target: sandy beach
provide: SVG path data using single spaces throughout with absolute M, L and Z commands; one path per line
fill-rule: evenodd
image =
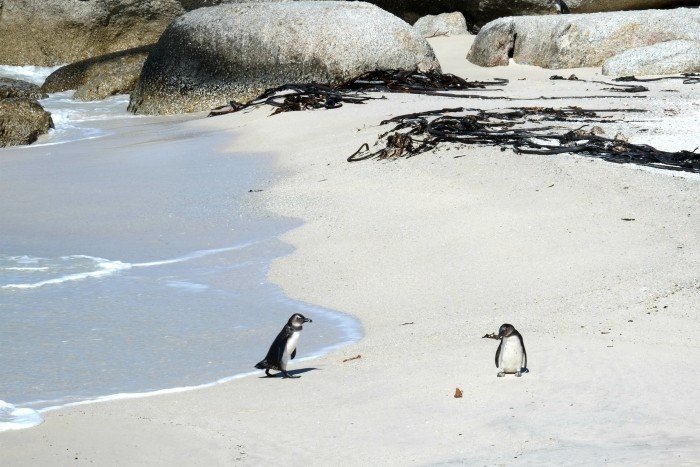
M 35 428 L 0 434 L 2 466 L 90 464 L 105 465 L 402 465 L 449 464 L 487 465 L 600 464 L 695 465 L 700 457 L 700 423 L 696 406 L 700 390 L 692 365 L 700 358 L 698 310 L 700 306 L 700 177 L 564 154 L 556 156 L 524 155 L 489 147 L 456 148 L 394 161 L 345 161 L 362 143 L 374 144 L 384 118 L 406 113 L 457 106 L 489 108 L 579 105 L 586 108 L 634 107 L 649 111 L 641 115 L 621 114 L 619 122 L 601 125 L 610 137 L 621 132 L 631 140 L 672 151 L 700 147 L 700 93 L 698 87 L 670 81 L 651 82 L 647 99 L 618 96 L 593 83 L 548 80 L 554 74 L 604 81 L 599 69 L 551 70 L 515 65 L 485 69 L 466 62 L 471 36 L 430 38 L 444 71 L 473 79 L 508 78 L 511 82 L 495 95 L 518 97 L 607 95 L 611 98 L 512 101 L 460 99 L 398 94 L 362 105 L 347 105 L 335 110 L 292 112 L 269 117 L 269 108 L 176 123 L 206 151 L 208 143 L 230 132 L 232 152 L 271 157 L 284 175 L 254 194 L 271 213 L 304 221 L 281 238 L 295 250 L 274 262 L 268 276 L 291 298 L 356 316 L 363 323 L 364 339 L 317 359 L 305 359 L 303 336 L 293 367 L 302 378 L 290 380 L 252 376 L 194 391 L 70 407 L 45 413 L 45 423 Z M 522 377 L 496 378 L 495 341 L 480 338 L 508 322 L 524 335 L 530 372 Z M 456 388 L 463 390 L 463 398 L 453 398 Z M 303 333 L 315 332 L 311 323 Z

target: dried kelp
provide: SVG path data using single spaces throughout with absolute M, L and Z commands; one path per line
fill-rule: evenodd
M 276 108 L 272 115 L 283 112 L 307 110 L 324 108 L 331 109 L 339 107 L 344 103 L 360 104 L 372 99 L 380 99 L 384 97 L 374 97 L 354 92 L 341 91 L 329 86 L 314 83 L 310 84 L 289 84 L 267 90 L 253 100 L 243 104 L 232 101 L 228 104 L 214 109 L 207 116 L 216 116 L 239 111 L 244 109 L 261 105 L 268 105 Z
M 505 85 L 510 81 L 506 79 L 496 78 L 492 81 L 470 81 L 452 74 L 434 71 L 420 72 L 412 70 L 393 69 L 395 70 L 377 70 L 360 75 L 339 85 L 338 89 L 359 91 L 416 93 L 421 94 L 431 94 L 436 91 L 456 91 L 485 89 L 489 87 Z
M 629 85 L 623 84 L 609 83 L 604 81 L 592 80 L 584 80 L 577 77 L 576 75 L 572 74 L 567 78 L 562 77 L 564 76 L 556 75 L 550 76 L 549 80 L 558 80 L 577 81 L 589 83 L 603 84 L 611 87 L 603 88 L 603 90 L 618 92 L 634 93 L 645 92 L 650 91 L 647 87 L 639 85 Z
M 603 136 L 585 126 L 573 129 L 549 123 L 594 122 L 611 121 L 604 114 L 624 111 L 620 109 L 605 109 L 589 110 L 576 107 L 568 107 L 560 109 L 532 107 L 497 111 L 486 111 L 477 109 L 455 108 L 436 110 L 397 116 L 380 124 L 394 124 L 393 128 L 379 136 L 376 146 L 381 148 L 372 151 L 366 142 L 346 160 L 350 162 L 372 159 L 393 159 L 401 157 L 412 157 L 432 150 L 442 143 L 465 145 L 497 146 L 503 150 L 510 148 L 517 153 L 551 155 L 566 153 L 574 153 L 618 163 L 630 163 L 666 169 L 700 173 L 700 154 L 694 151 L 669 152 L 658 150 L 648 145 L 636 144 Z
M 508 84 L 508 80 L 497 78 L 490 81 L 470 81 L 454 75 L 435 72 L 419 72 L 415 70 L 398 70 L 378 70 L 363 74 L 338 85 L 330 86 L 316 83 L 304 84 L 290 84 L 266 90 L 259 96 L 246 103 L 230 102 L 211 111 L 209 116 L 216 116 L 262 105 L 269 105 L 276 108 L 272 115 L 282 112 L 317 109 L 332 109 L 340 107 L 343 103 L 362 104 L 369 100 L 385 98 L 370 95 L 369 93 L 408 93 L 443 97 L 515 101 L 572 99 L 606 99 L 612 97 L 608 95 L 578 96 L 544 96 L 528 98 L 517 98 L 479 94 L 465 94 L 464 91 L 501 91 L 496 87 Z M 640 98 L 645 96 L 628 96 Z M 628 87 L 631 85 L 616 85 Z
M 700 73 L 684 73 L 679 76 L 666 76 L 654 78 L 638 78 L 634 76 L 627 76 L 615 78 L 614 81 L 623 82 L 652 82 L 666 80 L 682 80 L 683 84 L 700 84 Z
M 372 99 L 383 98 L 369 96 L 367 92 L 382 92 L 439 95 L 447 91 L 484 90 L 489 87 L 507 84 L 509 80 L 496 78 L 492 81 L 470 81 L 452 74 L 445 74 L 433 71 L 421 72 L 410 70 L 394 69 L 396 70 L 378 70 L 362 74 L 345 82 L 332 86 L 315 83 L 301 84 L 289 84 L 267 90 L 254 99 L 246 103 L 230 102 L 226 105 L 215 108 L 210 112 L 209 116 L 221 115 L 265 104 L 276 108 L 272 115 L 283 112 L 325 108 L 330 109 L 340 107 L 344 103 L 360 104 Z M 452 93 L 448 97 L 456 97 Z

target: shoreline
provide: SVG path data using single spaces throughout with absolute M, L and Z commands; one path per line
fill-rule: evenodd
M 176 463 L 212 465 L 273 462 L 282 452 L 293 465 L 358 464 L 415 465 L 419 464 L 660 463 L 692 464 L 700 453 L 700 425 L 687 411 L 700 394 L 696 386 L 687 387 L 686 364 L 700 356 L 694 336 L 700 329 L 695 315 L 700 303 L 700 264 L 696 178 L 664 176 L 639 168 L 564 154 L 556 157 L 517 155 L 494 148 L 471 147 L 397 161 L 346 163 L 345 158 L 385 129 L 376 124 L 388 116 L 453 105 L 458 100 L 393 95 L 387 100 L 326 111 L 287 113 L 268 118 L 269 108 L 192 122 L 191 126 L 235 129 L 234 150 L 273 153 L 283 174 L 262 196 L 271 212 L 304 219 L 304 224 L 282 236 L 296 251 L 273 262 L 267 276 L 291 298 L 352 314 L 361 320 L 366 336 L 354 345 L 293 368 L 307 370 L 300 380 L 247 378 L 197 391 L 67 409 L 47 414 L 47 423 L 35 429 L 0 435 L 13 466 L 39 462 Z M 466 37 L 431 39 L 444 70 L 470 79 L 508 75 L 515 92 L 537 96 L 546 90 L 567 95 L 587 89 L 580 83 L 548 83 L 552 71 L 516 66 L 490 70 L 471 67 L 464 59 Z M 509 321 L 524 335 L 531 372 L 521 378 L 496 378 L 493 363 L 494 343 L 480 337 Z M 607 132 L 624 126 L 632 141 L 645 141 L 663 115 L 663 105 L 697 112 L 697 98 L 678 102 L 656 90 L 646 104 L 651 116 L 644 124 L 613 123 Z M 671 147 L 688 147 L 697 142 L 681 128 L 669 125 L 653 137 Z M 504 107 L 503 102 L 470 102 L 485 108 Z M 595 76 L 595 70 L 575 70 L 579 76 Z M 456 386 L 464 390 L 462 399 L 453 398 Z
M 236 339 L 246 343 L 251 319 L 261 328 L 274 333 L 294 310 L 310 310 L 324 337 L 310 336 L 309 345 L 315 356 L 357 340 L 361 329 L 355 318 L 339 312 L 291 300 L 265 278 L 273 257 L 290 253 L 291 246 L 278 241 L 279 234 L 296 226 L 299 220 L 274 216 L 261 210 L 260 203 L 248 191 L 248 184 L 262 187 L 278 176 L 269 158 L 228 153 L 225 142 L 230 138 L 227 131 L 192 128 L 182 121 L 202 121 L 203 115 L 149 118 L 150 125 L 136 133 L 128 130 L 138 127 L 139 121 L 106 120 L 100 123 L 107 134 L 94 142 L 79 140 L 51 150 L 42 145 L 8 149 L 3 154 L 6 206 L 24 206 L 29 198 L 37 202 L 36 208 L 5 213 L 4 252 L 9 254 L 7 266 L 12 266 L 12 255 L 33 255 L 25 259 L 43 263 L 38 273 L 13 276 L 13 267 L 8 268 L 0 289 L 7 300 L 3 306 L 9 319 L 3 323 L 8 336 L 23 328 L 21 318 L 13 318 L 13 310 L 36 304 L 53 312 L 38 317 L 46 323 L 54 323 L 55 316 L 73 312 L 79 320 L 88 319 L 98 324 L 87 336 L 76 335 L 74 340 L 101 340 L 112 342 L 119 331 L 107 329 L 100 335 L 97 313 L 113 324 L 109 309 L 145 307 L 133 319 L 153 325 L 158 319 L 144 316 L 152 312 L 147 301 L 129 300 L 132 295 L 189 295 L 193 310 L 211 319 L 211 309 L 203 313 L 197 308 L 220 305 L 203 294 L 210 288 L 214 294 L 234 294 L 227 301 L 229 310 L 219 310 L 236 320 L 236 310 L 264 288 L 269 296 L 259 302 L 278 309 L 241 319 L 236 324 L 240 331 L 230 330 L 233 343 L 224 346 L 217 334 L 183 334 L 179 339 L 201 338 L 200 346 L 214 345 L 237 354 L 233 358 L 226 353 L 215 356 L 224 363 L 204 360 L 206 368 L 196 368 L 187 362 L 181 364 L 179 379 L 166 372 L 155 380 L 141 361 L 137 362 L 143 376 L 120 380 L 121 384 L 96 382 L 67 392 L 61 390 L 65 378 L 43 361 L 41 368 L 50 371 L 28 391 L 1 391 L 0 397 L 20 409 L 37 410 L 42 413 L 63 408 L 121 399 L 131 399 L 207 387 L 250 374 L 254 363 L 246 364 L 250 351 L 236 348 Z M 177 180 L 182 171 L 195 179 L 194 184 L 211 185 L 207 190 L 192 190 L 192 196 L 205 196 L 247 215 L 248 222 L 202 219 L 206 224 L 217 228 L 216 235 L 202 227 L 209 235 L 202 237 L 197 229 L 183 224 L 190 212 L 178 192 L 188 192 L 187 185 L 168 182 L 168 174 Z M 210 154 L 207 158 L 225 178 L 228 172 L 231 177 L 219 181 L 198 175 L 196 166 L 205 158 L 181 157 L 182 150 L 176 147 L 184 141 L 187 147 L 203 146 Z M 71 367 L 79 378 L 83 368 L 69 356 L 61 357 L 68 347 L 57 342 L 50 328 L 38 340 L 42 346 L 58 346 L 58 366 L 68 372 Z M 16 350 L 5 352 L 7 383 L 17 376 L 16 388 L 23 388 L 24 365 L 11 357 Z M 149 179 L 152 172 L 167 173 L 165 182 L 154 188 L 157 182 L 149 182 L 150 189 L 137 188 L 139 179 Z M 159 224 L 162 214 L 157 207 L 162 198 L 170 218 L 177 217 L 168 232 Z M 201 270 L 203 275 L 181 276 L 200 279 L 197 284 L 172 281 L 183 274 L 183 267 Z M 119 371 L 124 364 L 111 362 L 95 359 L 96 371 Z M 96 310 L 91 308 L 91 295 L 108 296 L 113 289 L 118 293 L 112 297 L 117 306 L 98 301 Z M 114 193 L 116 200 L 92 205 L 90 198 L 101 198 L 105 192 Z M 161 312 L 182 320 L 168 308 L 178 305 L 164 298 Z M 143 282 L 155 276 L 153 288 L 136 288 L 132 282 Z M 41 306 L 55 303 L 57 293 L 74 306 Z M 133 232 L 134 217 L 153 226 Z M 141 145 L 152 145 L 154 162 L 147 161 Z M 132 216 L 128 209 L 135 197 L 153 206 L 135 206 Z M 206 273 L 222 261 L 229 266 L 210 276 Z M 160 159 L 172 166 L 169 171 L 157 169 Z M 79 222 L 86 227 L 69 235 L 74 222 Z M 134 170 L 121 170 L 114 165 L 136 165 Z M 234 275 L 237 269 L 249 272 L 244 279 Z M 248 284 L 245 290 L 237 291 L 235 281 Z M 64 205 L 77 206 L 82 199 L 86 206 L 64 210 Z M 131 141 L 123 145 L 118 139 L 131 134 Z M 54 181 L 43 175 L 45 170 L 56 175 Z M 103 151 L 102 158 L 91 157 L 95 150 Z M 86 185 L 85 190 L 68 187 L 73 180 L 75 186 Z M 113 209 L 120 200 L 126 204 L 125 208 Z M 146 353 L 154 351 L 146 344 L 141 350 Z M 65 202 L 51 202 L 45 194 Z M 265 351 L 269 342 L 260 346 L 261 355 Z M 36 358 L 26 358 L 20 362 L 35 362 Z M 164 131 L 172 138 L 157 136 Z M 32 341 L 30 337 L 23 335 L 23 341 Z M 99 218 L 94 223 L 88 222 L 93 217 Z M 192 317 L 189 324 L 198 326 Z M 56 231 L 56 236 L 43 233 Z M 183 284 L 197 287 L 176 287 Z M 207 210 L 216 214 L 209 204 Z M 131 324 L 121 323 L 129 330 Z M 165 325 L 161 332 L 168 335 Z M 42 167 L 37 177 L 36 167 Z M 222 189 L 212 187 L 217 182 Z M 163 281 L 158 274 L 167 276 Z M 35 349 L 40 356 L 42 349 Z

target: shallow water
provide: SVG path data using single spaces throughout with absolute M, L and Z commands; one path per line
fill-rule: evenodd
M 290 315 L 299 311 L 315 321 L 305 327 L 297 358 L 309 357 L 360 338 L 361 327 L 353 317 L 288 299 L 266 276 L 271 259 L 293 251 L 277 237 L 300 224 L 298 220 L 275 217 L 260 207 L 258 192 L 277 178 L 267 156 L 226 152 L 232 141 L 232 134 L 186 123 L 196 117 L 133 117 L 125 113 L 127 98 L 121 95 L 105 103 L 74 103 L 63 93 L 49 97 L 55 117 L 57 130 L 34 146 L 0 149 L 0 337 L 0 398 L 19 407 L 42 409 L 116 394 L 137 393 L 204 384 L 252 371 Z

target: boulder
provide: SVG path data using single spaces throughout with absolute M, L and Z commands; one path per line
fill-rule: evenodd
M 69 0 L 1 0 L 0 5 L 0 44 L 0 63 L 12 65 L 39 65 L 46 66 L 70 63 L 87 58 L 154 43 L 173 19 L 190 9 L 213 3 L 206 0 L 91 0 L 87 1 Z
M 651 45 L 660 42 L 676 40 L 700 41 L 700 10 L 681 8 L 670 10 L 653 10 L 550 16 L 509 17 L 496 20 L 484 26 L 475 39 L 467 57 L 471 62 L 481 66 L 507 65 L 510 57 L 520 64 L 534 65 L 547 68 L 599 67 L 607 59 L 629 49 Z
M 47 133 L 53 124 L 50 113 L 44 110 L 42 106 L 32 99 L 22 98 L 9 98 L 5 99 L 0 99 L 0 147 L 19 145 L 30 144 L 37 140 L 39 135 Z
M 24 81 L 10 78 L 0 77 L 0 99 L 22 97 L 32 99 L 40 99 L 48 97 L 45 93 L 43 93 L 38 85 Z
M 439 64 L 428 42 L 405 22 L 373 5 L 364 2 L 301 1 L 295 2 L 228 4 L 195 10 L 179 18 L 168 27 L 145 62 L 138 85 L 132 94 L 129 109 L 138 114 L 168 114 L 205 110 L 232 100 L 245 101 L 257 96 L 265 89 L 296 82 L 340 83 L 365 72 L 377 69 L 414 68 L 422 70 L 439 70 Z
M 468 24 L 479 27 L 495 19 L 506 16 L 556 14 L 561 13 L 560 0 L 435 0 L 431 1 L 421 0 L 371 0 L 372 3 L 396 15 L 412 24 L 425 15 L 436 15 L 448 12 L 461 12 L 465 17 Z
M 74 98 L 80 100 L 96 100 L 103 99 L 112 95 L 130 93 L 134 88 L 138 80 L 144 62 L 153 45 L 149 45 L 84 60 L 59 68 L 47 77 L 41 89 L 45 92 L 51 93 L 75 89 Z
M 612 11 L 634 10 L 655 9 L 675 7 L 692 5 L 698 3 L 691 0 L 562 0 L 565 9 L 572 13 L 588 13 Z
M 459 12 L 445 13 L 438 15 L 429 15 L 422 17 L 414 24 L 414 28 L 424 37 L 432 37 L 442 35 L 459 35 L 468 33 L 466 22 L 463 14 Z
M 565 13 L 587 13 L 611 11 L 650 9 L 697 5 L 697 0 L 436 0 L 432 1 L 420 0 L 371 0 L 371 2 L 411 23 L 426 15 L 436 15 L 447 12 L 459 11 L 464 15 L 468 24 L 478 28 L 489 22 L 502 17 L 530 15 L 547 15 Z
M 650 46 L 631 49 L 608 59 L 603 64 L 602 71 L 604 75 L 619 76 L 659 75 L 683 73 L 700 72 L 700 42 L 679 40 L 659 43 Z

